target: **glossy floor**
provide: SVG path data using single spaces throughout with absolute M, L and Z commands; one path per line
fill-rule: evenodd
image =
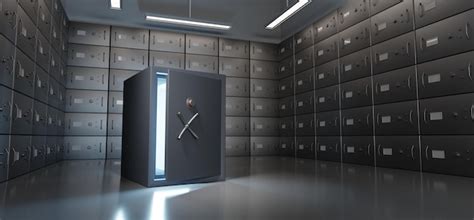
M 146 188 L 124 179 L 120 179 L 120 163 L 116 161 L 67 161 L 56 164 L 0 185 L 0 220 L 44 219 L 127 220 L 158 219 L 342 219 L 474 219 L 474 179 L 433 174 L 422 174 L 414 172 L 335 163 L 272 157 L 259 158 L 228 158 L 227 163 L 228 177 L 226 182 L 157 188 Z

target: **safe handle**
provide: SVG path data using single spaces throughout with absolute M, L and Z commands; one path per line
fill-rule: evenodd
M 470 111 L 471 115 L 471 119 L 474 120 L 474 104 L 472 105 L 471 106 Z

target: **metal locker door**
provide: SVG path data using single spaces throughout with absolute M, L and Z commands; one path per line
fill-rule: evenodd
M 314 120 L 314 114 L 308 114 L 304 115 L 297 115 L 296 117 L 295 130 L 295 134 L 299 136 L 313 136 L 315 135 Z
M 227 58 L 219 58 L 219 73 L 227 76 L 238 77 L 249 77 L 249 60 L 245 59 Z
M 7 179 L 11 179 L 21 175 L 26 174 L 29 170 L 30 151 L 31 143 L 31 136 L 20 136 L 12 135 L 11 140 L 9 156 L 9 166 L 8 170 L 9 170 L 8 174 L 9 178 Z
M 111 91 L 123 91 L 124 81 L 137 73 L 136 71 L 120 70 L 114 69 L 110 69 L 109 89 Z
M 278 50 L 279 58 L 278 60 L 282 60 L 292 55 L 293 55 L 294 44 L 293 39 L 294 41 L 293 37 L 290 37 L 279 44 Z
M 248 117 L 226 117 L 226 135 L 233 136 L 248 136 L 250 133 L 250 118 Z
M 293 137 L 280 137 L 279 150 L 279 156 L 295 157 L 295 138 Z
M 112 68 L 119 69 L 136 70 L 140 71 L 148 67 L 148 51 L 146 50 L 127 49 L 117 48 L 111 48 L 110 54 L 110 67 Z
M 278 57 L 277 45 L 273 44 L 264 43 L 250 42 L 250 59 L 263 60 L 276 61 Z
M 315 143 L 314 137 L 296 137 L 296 157 L 300 158 L 311 159 L 315 159 L 315 151 L 314 147 Z
M 250 145 L 250 138 L 248 137 L 226 137 L 226 156 L 249 156 L 250 154 L 249 143 Z
M 262 117 L 278 117 L 279 115 L 279 108 L 278 110 L 279 104 L 279 99 L 256 98 L 251 98 L 250 101 L 250 106 L 251 106 L 250 110 L 250 114 L 253 118 L 253 116 Z
M 72 67 L 68 67 L 67 72 L 67 83 L 66 85 L 68 89 L 78 89 L 99 90 L 108 90 L 108 69 L 92 68 Z
M 418 42 L 417 53 L 418 62 L 420 63 L 436 59 L 455 54 L 469 51 L 474 49 L 474 41 L 472 37 L 473 32 L 470 24 L 474 24 L 474 10 L 471 10 L 436 23 L 416 30 L 416 37 Z
M 372 136 L 361 136 L 357 137 L 353 136 L 352 137 L 346 136 L 342 138 L 343 150 L 343 163 L 351 163 L 365 165 L 369 165 L 374 166 L 374 151 L 373 140 Z
M 455 1 L 455 2 L 447 0 L 415 0 L 414 3 L 415 7 L 416 23 L 416 28 L 418 28 L 443 19 L 459 13 L 463 11 L 468 10 L 474 8 L 474 3 L 471 1 Z
M 39 0 L 38 9 L 38 15 L 37 26 L 39 31 L 49 40 L 50 40 L 51 23 L 51 14 L 49 9 L 44 0 Z
M 48 106 L 47 119 L 47 135 L 51 136 L 53 135 L 57 135 L 57 128 L 58 112 L 55 108 Z
M 250 79 L 226 77 L 226 95 L 229 96 L 248 97 L 250 96 L 250 90 L 249 92 L 250 83 Z
M 67 103 L 66 110 L 67 112 L 96 113 L 106 113 L 108 104 L 107 93 L 106 91 L 98 91 L 76 90 L 67 90 Z
M 30 97 L 34 97 L 35 67 L 35 63 L 19 50 L 17 49 L 16 53 L 15 68 L 14 90 L 22 93 Z
M 186 54 L 186 63 L 187 61 L 186 68 L 187 70 L 200 71 L 198 72 L 218 73 L 218 59 L 217 57 L 198 55 L 192 55 Z
M 18 0 L 18 3 L 21 7 L 35 24 L 36 24 L 37 17 L 37 13 L 39 2 L 39 0 Z
M 340 135 L 340 120 L 339 111 L 332 111 L 330 112 L 323 112 L 317 113 L 315 114 L 316 122 L 316 135 L 321 136 L 336 136 Z
M 186 48 L 186 53 L 212 56 L 218 56 L 218 38 L 212 37 L 201 36 L 193 35 L 189 35 L 189 34 L 185 36 L 187 41 Z
M 375 141 L 376 153 L 376 160 L 377 166 L 384 167 L 420 171 L 420 149 L 418 141 L 418 136 L 377 136 Z
M 279 134 L 279 119 L 277 118 L 270 118 L 256 117 L 252 117 L 251 120 L 251 125 L 252 127 L 251 132 L 251 136 L 278 136 Z
M 51 45 L 54 50 L 58 53 L 62 52 L 61 51 L 61 38 L 62 33 L 61 33 L 57 23 L 53 21 L 52 25 L 51 23 L 50 39 Z
M 163 52 L 159 52 L 151 51 L 150 52 L 149 62 L 150 66 L 158 66 L 168 68 L 180 69 L 184 69 L 185 63 L 185 55 L 180 53 Z
M 226 57 L 241 58 L 248 59 L 249 57 L 249 43 L 248 41 L 244 41 L 228 39 L 219 38 L 220 46 L 219 56 Z
M 340 76 L 341 78 L 341 82 L 345 82 L 361 78 L 366 77 L 371 75 L 371 65 L 370 52 L 370 48 L 368 48 L 341 58 L 340 59 L 340 64 L 341 72 Z
M 341 147 L 340 138 L 341 137 L 337 136 L 319 137 L 319 136 L 315 139 L 317 140 L 316 145 L 317 159 L 320 160 L 326 161 L 341 162 Z
M 386 0 L 382 1 L 378 0 L 372 0 L 370 5 L 370 9 L 371 15 L 375 15 L 380 12 L 384 11 L 384 10 L 392 7 L 393 8 L 392 6 L 396 5 L 402 2 L 413 2 L 410 0 Z
M 270 79 L 274 80 L 275 79 L 279 79 L 278 72 L 278 63 L 274 62 L 268 61 L 250 60 L 250 78 L 257 79 Z M 220 58 L 220 62 L 222 62 L 222 58 Z
M 313 46 L 310 47 L 305 49 L 295 55 L 295 73 L 299 73 L 311 68 L 313 68 L 314 64 L 313 65 L 314 58 L 313 54 L 314 50 Z
M 107 114 L 91 114 L 69 113 L 65 113 L 65 127 L 66 125 L 65 134 L 68 135 L 106 135 L 107 121 Z
M 162 51 L 171 52 L 184 53 L 185 51 L 185 34 L 167 32 L 159 31 L 152 30 L 151 32 L 150 30 L 150 50 Z
M 14 91 L 12 111 L 12 123 L 11 134 L 31 134 L 33 129 L 32 125 L 33 109 L 33 100 L 28 97 Z
M 278 78 L 282 79 L 294 75 L 294 57 L 292 56 L 289 57 L 279 62 L 278 69 Z
M 107 135 L 112 136 L 122 136 L 122 132 L 123 116 L 122 114 L 108 114 L 108 121 L 107 125 L 108 127 L 107 131 Z
M 340 106 L 339 105 L 339 85 L 334 85 L 336 86 L 333 86 L 321 89 L 315 91 L 315 100 L 316 106 L 315 108 L 316 112 L 323 112 L 327 111 L 338 110 Z
M 107 149 L 106 158 L 109 159 L 121 159 L 122 145 L 122 137 L 107 137 Z
M 373 76 L 374 86 L 374 104 L 380 104 L 394 102 L 404 101 L 409 100 L 413 100 L 417 98 L 416 89 L 416 73 L 415 66 L 411 66 L 406 68 L 400 69 L 377 75 Z
M 422 136 L 422 156 L 423 172 L 430 172 L 463 176 L 474 177 L 473 169 L 474 165 L 472 159 L 473 155 L 472 143 L 474 143 L 474 137 L 470 136 Z
M 6 135 L 0 135 L 0 182 L 6 181 L 8 178 L 7 174 L 8 170 L 8 157 L 10 150 L 10 136 Z
M 369 0 L 348 0 L 343 6 L 338 9 L 337 23 L 337 27 L 338 31 L 341 31 L 365 19 L 369 18 L 370 14 L 369 13 Z
M 250 103 L 250 99 L 248 98 L 234 97 L 226 97 L 226 115 L 229 116 L 250 116 L 250 111 L 249 107 Z
M 474 83 L 472 73 L 472 65 L 474 62 L 474 51 L 462 54 L 453 56 L 422 64 L 418 65 L 419 93 L 420 98 L 426 98 L 447 95 L 452 95 L 462 93 L 474 92 Z
M 295 135 L 294 126 L 294 122 L 295 118 L 292 116 L 290 117 L 280 118 L 280 126 L 279 124 L 280 132 L 280 136 L 285 136 L 290 137 Z
M 295 51 L 298 52 L 309 47 L 313 45 L 313 39 L 312 26 L 310 26 L 295 34 L 294 38 L 295 42 Z
M 15 47 L 13 44 L 0 34 L 0 46 L 3 50 L 0 50 L 0 59 L 4 62 L 0 62 L 0 84 L 4 85 L 10 88 L 14 87 L 13 86 L 14 66 L 14 61 Z
M 375 135 L 418 135 L 418 125 L 417 102 L 415 101 L 411 101 L 409 102 L 405 102 L 389 104 L 375 106 Z
M 103 46 L 110 46 L 110 26 L 94 24 L 82 23 L 75 22 L 70 24 L 69 31 L 69 38 L 68 42 L 75 44 L 83 44 Z M 108 57 L 106 60 L 108 61 Z
M 339 82 L 339 65 L 338 60 L 334 60 L 325 64 L 315 67 L 315 89 L 322 88 L 338 84 Z
M 16 44 L 17 48 L 21 49 L 24 53 L 32 59 L 35 59 L 36 29 L 35 25 L 32 21 L 26 14 L 21 7 L 18 7 L 17 14 L 18 14 L 17 19 L 17 33 Z
M 34 101 L 33 121 L 33 133 L 31 134 L 38 135 L 47 135 L 47 127 L 48 109 L 47 105 L 44 104 L 38 101 Z
M 279 80 L 278 91 L 279 97 L 284 97 L 293 96 L 294 94 L 294 77 L 292 76 L 287 78 Z
M 0 0 L 0 4 L 2 4 L 2 6 L 0 9 L 0 33 L 2 34 L 12 42 L 16 41 L 15 40 L 16 26 L 16 15 L 17 5 L 18 5 L 17 1 L 7 0 Z
M 331 13 L 321 19 L 314 24 L 313 25 L 313 34 L 314 42 L 315 44 L 329 37 L 329 36 L 333 35 L 337 33 L 336 23 L 337 12 L 335 11 Z
M 66 148 L 65 159 L 105 159 L 106 154 L 106 137 L 65 137 L 65 144 Z
M 306 93 L 298 95 L 295 96 L 296 105 L 295 106 L 296 110 L 296 114 L 303 114 L 314 113 L 314 91 L 311 91 Z
M 250 138 L 251 146 L 250 155 L 253 156 L 274 156 L 278 154 L 279 137 L 252 137 Z
M 448 96 L 439 98 L 425 99 L 420 101 L 421 133 L 424 134 L 474 134 L 474 94 L 467 94 L 452 96 Z
M 322 41 L 321 41 L 314 46 L 314 50 L 315 65 L 320 65 L 324 63 L 326 63 L 335 59 L 337 59 L 338 55 L 338 35 L 334 35 L 330 37 Z
M 47 72 L 49 72 L 49 66 L 50 52 L 51 46 L 46 38 L 40 33 L 37 34 L 36 51 L 36 61 L 37 65 Z
M 93 67 L 100 68 L 109 68 L 109 47 L 83 45 L 69 44 L 68 51 L 68 65 L 71 66 Z
M 340 44 L 339 51 L 339 56 L 344 56 L 368 47 L 370 46 L 370 19 L 368 19 L 355 25 L 339 33 Z
M 111 30 L 112 33 L 111 38 L 111 46 L 113 47 L 117 47 L 137 49 L 148 50 L 149 46 L 149 30 L 136 29 L 119 27 L 114 26 Z
M 314 90 L 314 68 L 313 68 L 298 74 L 295 77 L 295 92 L 296 94 L 303 93 L 305 92 Z
M 31 150 L 31 154 L 29 170 L 30 172 L 37 169 L 42 168 L 45 164 L 45 156 L 46 140 L 46 136 L 34 136 L 33 138 L 32 136 Z
M 271 98 L 278 98 L 278 81 L 270 80 L 262 80 L 252 79 L 250 80 L 251 86 L 252 88 L 250 93 L 250 97 Z
M 123 106 L 124 102 L 123 97 L 123 92 L 109 92 L 108 111 L 110 113 L 122 113 L 123 111 Z
M 295 99 L 294 96 L 289 96 L 291 97 L 282 98 L 280 99 L 279 106 L 279 115 L 280 117 L 293 115 L 295 114 L 294 109 L 294 103 Z
M 0 86 L 0 133 L 3 134 L 10 134 L 10 128 L 12 119 L 12 115 L 11 111 L 13 106 L 12 105 L 13 100 L 12 99 L 12 90 L 9 89 L 3 86 Z
M 362 106 L 372 105 L 372 94 L 371 77 L 360 79 L 342 84 L 341 85 L 341 108 L 344 109 Z
M 373 69 L 374 75 L 396 69 L 408 66 L 415 64 L 415 59 L 414 46 L 415 44 L 414 39 L 415 37 L 414 32 L 411 32 L 381 43 L 376 45 L 372 47 L 373 65 Z
M 372 108 L 370 105 L 369 107 L 365 107 L 343 110 L 342 113 L 342 135 L 373 135 L 373 127 Z
M 375 4 L 379 5 L 392 4 L 398 4 L 384 11 L 379 14 L 375 15 L 371 18 L 372 39 L 372 43 L 376 44 L 383 41 L 400 35 L 413 30 L 414 27 L 413 22 L 414 17 L 413 14 L 413 1 L 409 0 L 391 0 L 387 1 L 379 1 Z

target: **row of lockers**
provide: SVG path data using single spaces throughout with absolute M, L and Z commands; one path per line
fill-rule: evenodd
M 194 35 L 189 35 L 152 30 L 135 29 L 119 27 L 111 27 L 102 25 L 79 23 L 73 23 L 69 33 L 69 42 L 76 44 L 84 44 L 145 50 L 192 54 L 212 56 L 230 57 L 248 59 L 277 61 L 277 45 L 219 38 Z
M 105 135 L 114 136 L 122 136 L 122 122 L 123 124 L 122 114 L 100 114 L 78 113 L 65 113 L 65 127 L 64 134 L 71 136 L 107 136 Z
M 474 176 L 473 169 L 460 169 L 460 167 L 465 168 L 469 168 L 473 166 L 473 150 L 471 145 L 474 140 L 473 136 L 421 136 L 421 145 L 420 147 L 419 136 L 340 136 L 330 136 L 328 137 L 284 137 L 280 138 L 279 149 L 279 154 L 283 156 L 296 156 L 306 158 L 316 158 L 320 160 L 368 165 L 383 167 L 405 169 L 419 171 L 421 165 L 423 171 L 449 174 L 453 175 Z
M 343 56 L 369 46 L 371 38 L 373 45 L 418 28 L 419 29 L 425 26 L 465 11 L 474 8 L 474 3 L 469 1 L 429 0 L 392 0 L 386 1 L 370 0 L 349 0 L 336 11 L 328 15 L 309 27 L 294 35 L 296 36 L 281 43 L 279 49 L 279 53 L 280 57 L 287 57 L 292 55 L 293 48 L 297 53 L 314 44 L 320 45 L 316 47 L 338 49 L 329 45 L 334 42 L 338 42 L 340 46 L 340 54 Z M 424 29 L 440 30 L 439 27 Z M 452 27 L 455 31 L 458 27 Z
M 279 137 L 226 137 L 226 156 L 250 156 L 248 155 L 256 156 L 275 156 L 279 154 L 279 149 L 280 145 L 279 141 Z

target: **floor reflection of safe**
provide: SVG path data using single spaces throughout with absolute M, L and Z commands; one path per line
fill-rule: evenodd
M 124 86 L 123 129 L 122 175 L 126 178 L 149 187 L 204 182 L 218 181 L 225 179 L 225 158 L 224 145 L 225 129 L 224 125 L 225 101 L 225 76 L 213 74 L 163 68 L 151 67 L 126 80 Z

